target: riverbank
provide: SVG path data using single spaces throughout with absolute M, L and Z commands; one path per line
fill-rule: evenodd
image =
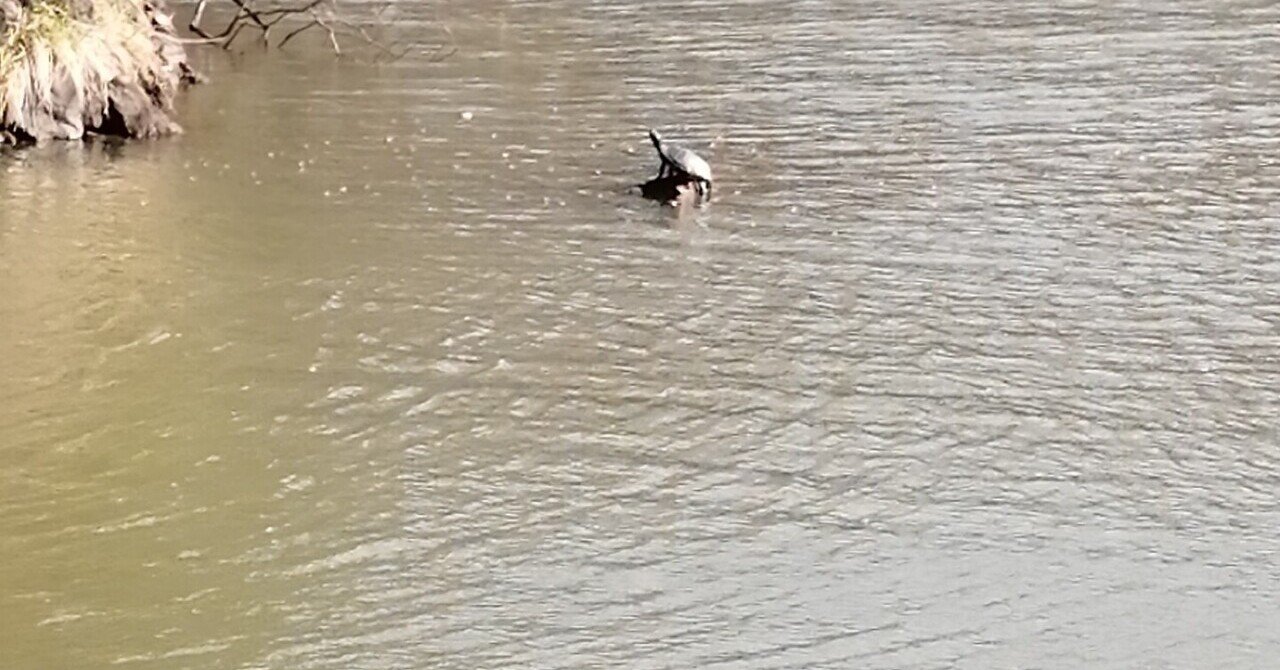
M 173 98 L 182 85 L 195 80 L 182 44 L 177 36 L 162 0 L 0 0 L 0 143 L 36 142 L 53 139 L 74 140 L 93 134 L 149 138 L 181 131 L 173 116 Z

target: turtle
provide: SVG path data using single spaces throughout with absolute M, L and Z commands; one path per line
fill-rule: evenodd
M 674 143 L 664 142 L 660 134 L 655 129 L 649 129 L 649 136 L 661 159 L 658 177 L 682 175 L 693 181 L 698 194 L 709 200 L 711 196 L 713 179 L 711 167 L 707 161 L 690 149 Z

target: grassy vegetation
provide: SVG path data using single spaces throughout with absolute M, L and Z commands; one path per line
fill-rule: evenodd
M 172 97 L 182 76 L 174 57 L 185 62 L 180 45 L 171 36 L 158 30 L 144 6 L 137 0 L 88 0 L 73 7 L 64 0 L 36 0 L 15 17 L 7 15 L 0 38 L 0 128 L 13 140 L 78 139 L 88 131 L 147 137 L 178 130 L 169 117 Z

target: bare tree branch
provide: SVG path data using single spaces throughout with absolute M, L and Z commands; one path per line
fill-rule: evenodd
M 222 0 L 215 0 L 214 7 L 224 2 L 234 9 L 221 33 L 213 34 L 202 26 L 210 0 L 199 0 L 188 28 L 201 39 L 182 40 L 189 43 L 217 45 L 229 50 L 245 28 L 257 32 L 264 45 L 272 46 L 272 27 L 281 26 L 288 31 L 274 46 L 282 49 L 297 37 L 313 29 L 323 30 L 335 55 L 344 56 L 343 41 L 352 40 L 375 53 L 374 59 L 398 59 L 413 51 L 417 45 L 400 43 L 376 36 L 372 30 L 391 24 L 383 15 L 393 6 L 390 2 L 384 3 L 358 17 L 342 10 L 341 0 Z M 432 61 L 443 60 L 456 53 L 456 42 L 451 31 L 444 27 L 447 43 L 437 45 L 429 57 Z

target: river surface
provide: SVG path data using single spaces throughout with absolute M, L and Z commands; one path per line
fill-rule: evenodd
M 391 5 L 391 19 L 422 47 L 394 63 L 332 58 L 319 41 L 280 53 L 199 54 L 211 81 L 181 99 L 182 137 L 130 144 L 50 145 L 0 155 L 0 669 L 353 670 L 519 668 L 1274 668 L 1280 649 L 1280 37 L 1280 8 L 1269 2 L 783 2 L 550 0 Z M 664 207 L 627 191 L 658 169 L 644 131 L 652 125 L 700 150 L 716 169 L 715 200 L 707 207 Z

